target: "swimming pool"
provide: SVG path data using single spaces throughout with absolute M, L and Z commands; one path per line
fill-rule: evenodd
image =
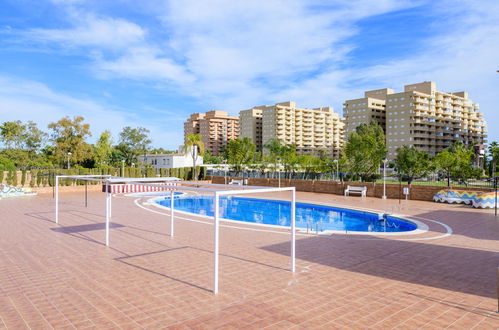
M 418 228 L 413 222 L 383 214 L 381 220 L 379 214 L 348 209 L 305 203 L 296 203 L 296 227 L 320 232 L 329 231 L 387 232 L 391 233 L 412 231 Z M 290 226 L 290 203 L 285 201 L 236 197 L 232 196 L 228 197 L 222 196 L 220 200 L 220 218 L 259 224 L 283 226 Z M 174 206 L 176 210 L 208 216 L 214 216 L 214 201 L 213 196 L 198 196 L 187 195 L 175 197 Z M 169 207 L 171 198 L 167 197 L 163 199 L 155 200 L 158 204 Z

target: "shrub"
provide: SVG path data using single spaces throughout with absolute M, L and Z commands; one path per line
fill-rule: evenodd
M 21 181 L 21 185 L 23 188 L 26 182 L 26 170 L 24 169 L 22 170 Z
M 35 187 L 37 178 L 37 174 L 38 170 L 31 170 L 30 173 L 30 179 L 29 186 L 31 187 Z

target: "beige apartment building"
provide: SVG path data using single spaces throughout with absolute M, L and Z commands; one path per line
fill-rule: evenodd
M 343 119 L 329 107 L 316 108 L 312 109 L 302 108 L 297 108 L 295 102 L 290 101 L 272 105 L 258 106 L 248 110 L 244 110 L 240 112 L 241 127 L 241 137 L 246 136 L 251 138 L 257 146 L 257 150 L 261 151 L 266 143 L 270 140 L 276 138 L 286 145 L 295 144 L 297 148 L 297 152 L 303 154 L 313 153 L 316 154 L 321 150 L 325 151 L 330 155 L 334 157 L 339 157 L 340 150 L 343 146 L 344 126 Z
M 212 155 L 217 155 L 222 152 L 223 148 L 229 140 L 236 139 L 239 134 L 239 118 L 234 116 L 229 116 L 227 112 L 215 110 L 204 113 L 193 113 L 190 117 L 184 124 L 184 139 L 189 134 L 201 134 L 201 141 L 204 143 L 205 149 L 210 151 Z
M 346 123 L 346 139 L 353 132 L 358 125 L 376 120 L 385 130 L 388 158 L 392 159 L 396 157 L 396 150 L 403 145 L 411 146 L 434 155 L 449 146 L 456 141 L 460 141 L 467 145 L 484 144 L 486 140 L 487 126 L 478 105 L 468 98 L 468 92 L 457 92 L 449 93 L 437 91 L 435 82 L 424 82 L 415 84 L 406 85 L 403 92 L 396 93 L 390 89 L 383 89 L 365 92 L 364 98 L 345 101 L 344 106 L 344 115 Z
M 256 147 L 257 152 L 262 150 L 262 110 L 259 106 L 254 108 L 240 111 L 239 115 L 240 125 L 240 137 L 248 137 L 252 140 Z

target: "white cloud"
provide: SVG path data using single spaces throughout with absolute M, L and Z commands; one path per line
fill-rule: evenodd
M 207 105 L 207 109 L 195 109 L 201 111 L 216 108 L 233 112 L 255 105 L 295 99 L 299 105 L 312 107 L 332 105 L 339 111 L 345 99 L 360 97 L 364 90 L 387 87 L 401 90 L 405 84 L 428 80 L 436 81 L 439 89 L 448 91 L 467 90 L 475 101 L 480 102 L 490 126 L 499 121 L 499 115 L 494 113 L 497 100 L 497 56 L 499 49 L 499 2 L 473 0 L 450 1 L 342 0 L 327 2 L 318 0 L 306 1 L 290 0 L 242 1 L 224 0 L 202 1 L 173 0 L 149 7 L 151 18 L 149 25 L 145 27 L 127 20 L 79 12 L 71 6 L 72 28 L 59 30 L 32 30 L 31 37 L 72 47 L 90 47 L 93 71 L 101 78 L 125 78 L 138 79 L 194 97 Z M 351 57 L 350 51 L 359 45 L 352 44 L 349 38 L 361 32 L 357 24 L 364 18 L 422 5 L 428 15 L 433 15 L 432 25 L 420 27 L 432 30 L 432 36 L 426 40 L 413 39 L 420 47 L 416 53 L 373 66 L 360 68 L 350 65 L 356 59 Z M 159 16 L 163 26 L 154 25 Z
M 89 99 L 77 98 L 58 93 L 41 83 L 14 77 L 0 76 L 0 122 L 19 120 L 26 121 L 30 120 L 36 122 L 42 130 L 46 130 L 49 123 L 54 122 L 66 116 L 83 116 L 90 125 L 93 136 L 90 141 L 94 142 L 104 130 L 109 130 L 113 133 L 115 142 L 118 140 L 118 134 L 124 126 L 136 127 L 141 126 L 150 129 L 154 145 L 175 149 L 182 143 L 183 136 L 181 123 L 185 118 L 176 116 L 174 111 L 168 111 L 148 108 L 141 114 L 135 114 L 129 109 L 118 109 Z M 150 113 L 155 110 L 159 115 L 153 119 L 145 114 Z M 163 129 L 172 126 L 179 129 Z
M 70 11 L 69 17 L 75 27 L 64 29 L 32 29 L 27 32 L 27 36 L 32 39 L 44 42 L 58 43 L 65 46 L 72 47 L 82 46 L 87 47 L 97 47 L 101 49 L 121 49 L 144 42 L 146 31 L 138 25 L 122 19 L 107 17 L 97 17 L 91 14 L 81 14 L 75 11 Z
M 356 32 L 355 23 L 358 19 L 411 6 L 414 2 L 390 0 L 379 1 L 375 3 L 368 1 L 336 1 L 327 7 L 334 6 L 335 11 L 327 10 L 321 1 L 276 0 L 247 2 L 223 0 L 209 1 L 185 1 L 171 0 L 166 7 L 159 6 L 152 15 L 162 17 L 164 34 L 150 35 L 148 30 L 130 21 L 86 14 L 72 7 L 69 11 L 75 19 L 73 28 L 64 30 L 34 30 L 32 37 L 65 45 L 92 47 L 93 69 L 99 77 L 114 77 L 166 82 L 168 86 L 180 89 L 184 94 L 191 95 L 221 107 L 236 106 L 238 98 L 249 106 L 256 100 L 272 99 L 269 95 L 299 83 L 302 78 L 344 60 L 351 46 L 340 44 Z M 118 54 L 105 52 L 109 47 L 122 49 Z
M 174 63 L 171 59 L 161 56 L 159 51 L 149 47 L 128 48 L 126 54 L 114 60 L 109 60 L 101 59 L 97 61 L 95 69 L 99 72 L 109 75 L 136 79 L 176 81 L 178 83 L 185 84 L 193 82 L 193 77 L 181 66 Z

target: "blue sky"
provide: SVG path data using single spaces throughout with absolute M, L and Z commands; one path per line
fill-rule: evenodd
M 435 81 L 440 91 L 468 91 L 471 99 L 479 104 L 489 126 L 489 141 L 499 140 L 499 40 L 499 2 L 478 0 L 428 1 L 380 0 L 375 1 L 351 0 L 325 1 L 271 0 L 237 1 L 229 0 L 115 1 L 55 0 L 51 1 L 5 0 L 0 3 L 0 122 L 19 119 L 37 121 L 42 128 L 64 116 L 83 115 L 91 125 L 94 139 L 106 129 L 111 129 L 115 139 L 123 126 L 141 126 L 150 128 L 154 146 L 174 149 L 183 142 L 183 123 L 190 113 L 219 109 L 237 115 L 239 111 L 253 106 L 293 100 L 303 107 L 333 106 L 340 114 L 344 100 L 363 96 L 363 90 L 390 87 L 400 92 L 405 84 L 429 80 Z

